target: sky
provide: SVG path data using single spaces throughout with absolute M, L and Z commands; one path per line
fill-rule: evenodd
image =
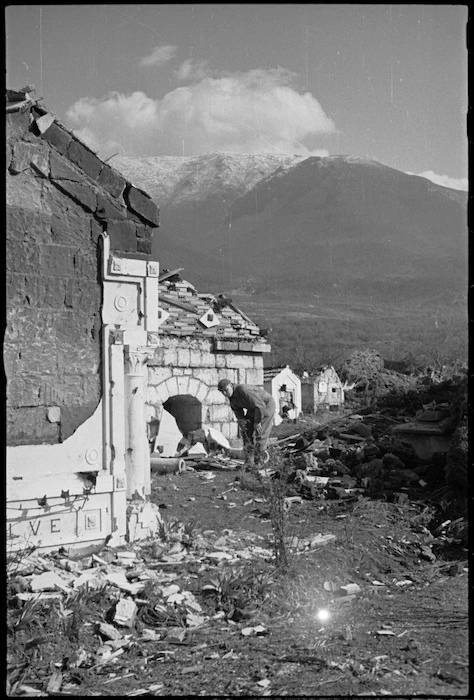
M 264 4 L 133 4 L 8 5 L 5 10 L 6 85 L 14 90 L 33 84 L 44 105 L 104 160 L 114 155 L 144 157 L 165 155 L 192 156 L 211 152 L 346 155 L 372 159 L 401 171 L 424 176 L 442 185 L 467 190 L 468 146 L 466 127 L 468 96 L 466 32 L 468 4 Z

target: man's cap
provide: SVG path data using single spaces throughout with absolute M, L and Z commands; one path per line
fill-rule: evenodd
M 228 379 L 224 379 L 226 378 L 220 380 L 217 387 L 219 391 L 221 391 L 227 387 L 232 382 Z

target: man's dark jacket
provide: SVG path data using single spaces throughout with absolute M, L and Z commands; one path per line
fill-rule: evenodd
M 260 423 L 264 417 L 273 415 L 275 408 L 273 397 L 266 391 L 262 388 L 250 385 L 235 385 L 232 396 L 230 398 L 230 405 L 238 420 L 246 417 L 243 409 L 246 409 L 252 416 L 255 423 Z

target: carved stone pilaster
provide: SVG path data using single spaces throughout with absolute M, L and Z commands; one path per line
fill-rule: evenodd
M 143 377 L 146 375 L 146 367 L 147 363 L 154 355 L 153 351 L 146 347 L 134 347 L 128 345 L 124 346 L 125 370 L 126 375 L 130 376 Z
M 144 346 L 138 346 L 124 345 L 125 373 L 126 432 L 126 455 L 127 499 L 132 500 L 146 500 L 151 493 L 150 472 L 150 459 L 146 429 L 145 406 L 145 399 L 147 379 L 147 363 L 153 356 L 153 350 Z

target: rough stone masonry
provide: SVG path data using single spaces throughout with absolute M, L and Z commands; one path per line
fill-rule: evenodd
M 158 224 L 158 209 L 148 195 L 134 187 L 78 140 L 43 107 L 34 102 L 22 110 L 9 111 L 7 90 L 6 195 L 7 208 L 6 269 L 7 313 L 4 343 L 4 364 L 8 384 L 7 411 L 7 445 L 54 444 L 64 441 L 94 412 L 101 398 L 101 288 L 98 239 L 103 230 L 109 235 L 111 252 L 119 252 L 129 257 L 149 260 L 153 233 Z

